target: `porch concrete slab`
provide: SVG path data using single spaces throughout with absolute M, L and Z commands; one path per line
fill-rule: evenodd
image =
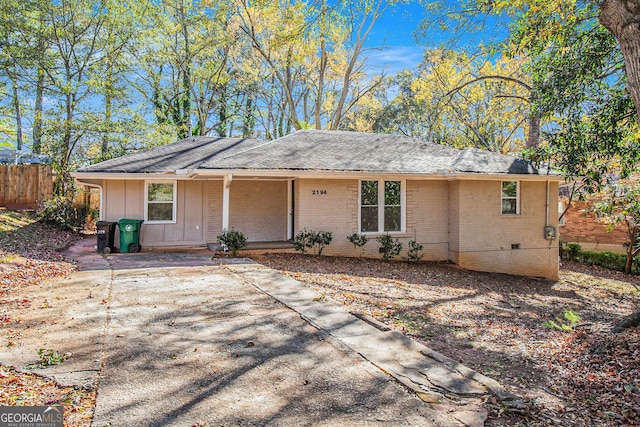
M 301 317 L 320 329 L 385 372 L 390 374 L 403 384 L 419 393 L 426 393 L 423 397 L 428 401 L 440 403 L 447 399 L 466 404 L 470 398 L 481 398 L 491 394 L 503 400 L 511 400 L 515 398 L 496 382 L 397 332 L 374 326 L 376 322 L 367 322 L 353 315 L 343 305 L 318 297 L 319 293 L 296 280 L 281 273 L 259 265 L 227 266 L 246 281 L 300 313 Z M 470 412 L 477 413 L 477 409 Z

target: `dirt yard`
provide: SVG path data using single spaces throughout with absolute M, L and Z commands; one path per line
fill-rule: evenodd
M 34 304 L 30 294 L 27 290 L 40 285 L 50 278 L 67 276 L 75 270 L 75 266 L 65 260 L 60 251 L 75 242 L 79 237 L 73 232 L 58 229 L 37 221 L 31 213 L 0 210 L 0 333 L 2 346 L 13 347 L 19 339 L 19 330 L 25 327 L 22 316 L 26 311 L 34 311 L 42 308 Z M 62 386 L 49 379 L 37 374 L 37 369 L 31 374 L 17 371 L 11 367 L 0 365 L 0 405 L 64 405 L 66 427 L 89 426 L 95 402 L 95 390 L 90 390 Z M 54 323 L 58 319 L 48 319 Z M 34 353 L 34 363 L 38 356 Z
M 308 284 L 327 297 L 341 302 L 353 310 L 370 315 L 420 341 L 432 348 L 500 382 L 527 402 L 527 410 L 519 413 L 507 412 L 493 402 L 486 402 L 491 411 L 487 425 L 557 426 L 640 425 L 640 331 L 637 327 L 614 336 L 609 331 L 611 323 L 630 312 L 640 304 L 640 278 L 576 264 L 563 264 L 559 282 L 496 274 L 469 272 L 450 264 L 390 262 L 293 254 L 272 254 L 254 259 Z

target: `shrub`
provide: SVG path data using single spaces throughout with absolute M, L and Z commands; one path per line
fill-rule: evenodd
M 414 240 L 410 240 L 408 246 L 409 244 L 409 249 L 407 255 L 407 260 L 413 262 L 419 261 L 424 255 L 421 251 L 423 250 L 423 245 L 418 243 Z
M 61 196 L 57 196 L 53 198 L 40 203 L 37 208 L 36 214 L 38 219 L 55 224 L 63 228 L 76 231 L 83 227 L 85 219 L 85 210 L 75 208 L 71 199 Z
M 383 254 L 383 259 L 387 260 L 391 259 L 400 254 L 402 247 L 402 243 L 399 242 L 399 239 L 393 239 L 389 234 L 385 234 L 376 238 L 376 239 L 380 244 L 379 252 Z
M 322 255 L 322 252 L 325 246 L 327 246 L 331 243 L 332 239 L 332 232 L 323 231 L 316 233 L 314 240 L 315 247 L 316 245 L 318 249 L 318 255 Z
M 562 250 L 561 255 L 562 259 L 567 260 L 576 261 L 589 266 L 599 266 L 608 269 L 624 272 L 627 258 L 626 254 L 620 254 L 606 251 L 602 252 L 588 251 L 583 251 L 580 245 L 573 243 L 569 243 Z M 640 258 L 635 258 L 633 262 L 631 274 L 640 274 Z
M 577 260 L 578 257 L 582 251 L 581 246 L 578 244 L 573 243 L 569 243 L 566 245 L 566 249 L 562 249 L 562 259 L 570 260 L 573 261 Z M 563 248 L 562 244 L 560 248 Z
M 618 254 L 611 252 L 604 252 L 582 251 L 579 255 L 580 262 L 590 266 L 594 265 L 603 267 L 611 270 L 624 271 L 627 257 L 623 254 Z
M 356 233 L 352 234 L 346 238 L 354 245 L 354 248 L 360 248 L 360 256 L 362 256 L 363 255 L 364 247 L 369 240 L 369 238 L 364 235 L 360 235 Z
M 221 234 L 217 236 L 218 241 L 228 248 L 232 252 L 232 256 L 236 256 L 239 250 L 243 248 L 247 245 L 247 239 L 243 233 L 232 229 L 231 231 L 226 230 Z
M 293 241 L 295 250 L 305 254 L 306 249 L 316 246 L 318 251 L 318 255 L 322 255 L 323 248 L 331 243 L 332 239 L 332 232 L 323 231 L 317 232 L 305 228 L 296 235 Z
M 312 231 L 307 231 L 305 227 L 305 229 L 299 232 L 295 237 L 293 241 L 294 246 L 296 251 L 298 251 L 304 254 L 307 248 L 312 248 L 314 243 L 314 239 L 315 233 Z

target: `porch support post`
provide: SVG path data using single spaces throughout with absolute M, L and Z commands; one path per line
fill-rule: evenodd
M 285 240 L 293 239 L 293 205 L 292 200 L 293 202 L 292 196 L 293 198 L 292 186 L 293 180 L 289 179 L 287 182 L 287 235 Z
M 233 179 L 233 174 L 229 174 L 224 177 L 223 184 L 223 190 L 222 213 L 222 231 L 227 231 L 229 228 L 229 215 L 230 193 L 230 186 Z

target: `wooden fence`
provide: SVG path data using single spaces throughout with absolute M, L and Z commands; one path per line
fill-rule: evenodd
M 0 207 L 4 207 L 12 209 L 31 209 L 35 208 L 38 202 L 51 198 L 53 193 L 54 176 L 50 165 L 31 164 L 27 165 L 0 165 Z

